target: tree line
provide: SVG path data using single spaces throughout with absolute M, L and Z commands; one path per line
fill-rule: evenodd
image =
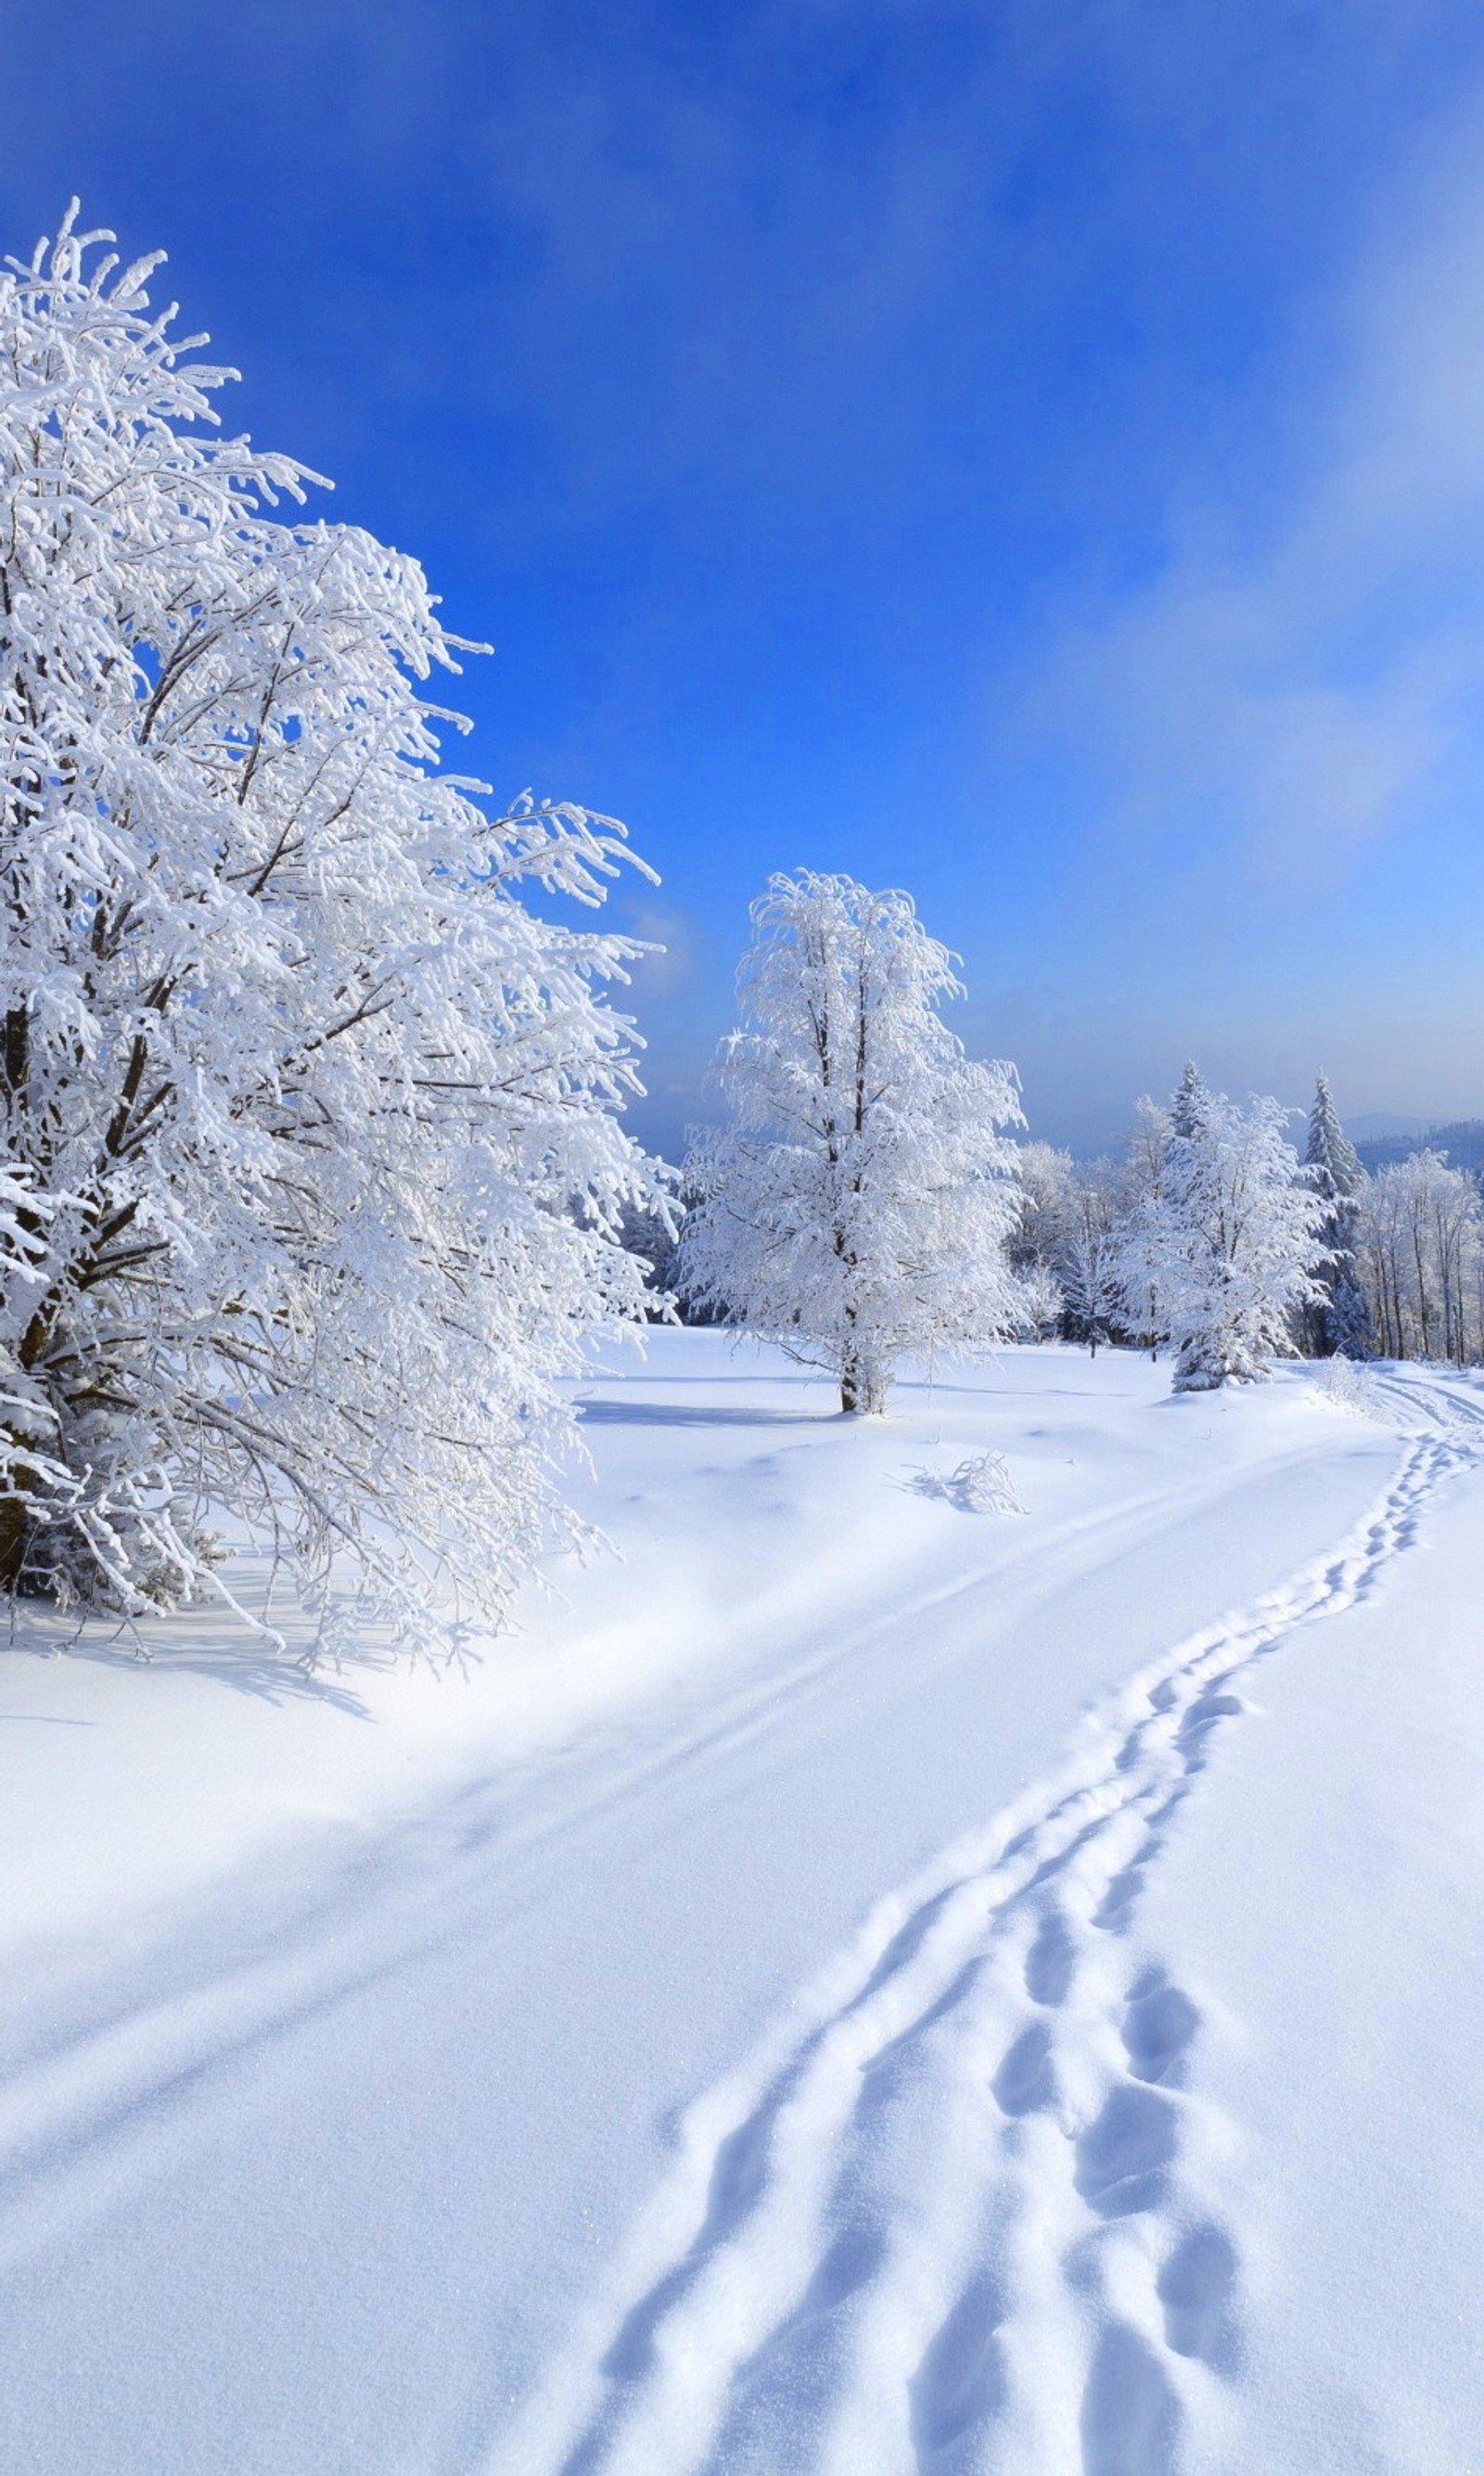
M 676 1244 L 652 1225 L 646 1239 L 685 1311 L 743 1325 L 840 1375 L 843 1408 L 878 1407 L 896 1358 L 1029 1336 L 1169 1352 L 1175 1390 L 1198 1391 L 1262 1376 L 1276 1356 L 1392 1356 L 1484 1363 L 1484 1199 L 1471 1175 L 1429 1147 L 1369 1176 L 1342 1127 L 1326 1077 L 1319 1075 L 1301 1154 L 1287 1139 L 1291 1113 L 1270 1096 L 1235 1102 L 1188 1066 L 1168 1105 L 1143 1097 L 1122 1150 L 1086 1165 L 1047 1143 L 1026 1139 L 1014 1068 L 973 1065 L 937 1018 L 937 1003 L 957 991 L 947 951 L 926 935 L 906 897 L 803 872 L 776 879 L 753 909 L 756 935 L 738 976 L 745 1021 L 723 1047 L 714 1077 L 730 1119 L 694 1145 L 681 1182 L 686 1213 Z
M 714 1076 L 727 1119 L 693 1145 L 682 1178 L 685 1217 L 663 1274 L 691 1312 L 718 1315 L 834 1374 L 845 1411 L 878 1408 L 900 1357 L 983 1349 L 1016 1334 L 1169 1350 L 1175 1389 L 1191 1393 L 1263 1376 L 1275 1357 L 1413 1349 L 1457 1358 L 1479 1352 L 1480 1199 L 1469 1178 L 1430 1152 L 1367 1179 L 1321 1076 L 1301 1160 L 1286 1137 L 1289 1113 L 1270 1096 L 1235 1102 L 1188 1066 L 1168 1107 L 1143 1099 L 1122 1154 L 1083 1168 L 1049 1145 L 1014 1139 L 1025 1125 L 1014 1068 L 970 1061 L 938 1010 L 958 989 L 948 952 L 926 932 L 906 896 L 804 870 L 776 878 L 753 908 L 754 937 L 738 975 L 743 1020 L 723 1046 Z
M 1474 1176 L 1430 1146 L 1368 1175 L 1340 1125 L 1325 1077 L 1319 1077 L 1300 1165 L 1328 1203 L 1311 1274 L 1321 1296 L 1307 1300 L 1293 1319 L 1287 1339 L 1305 1356 L 1400 1357 L 1472 1365 L 1484 1364 L 1484 1197 Z M 1012 1250 L 1047 1301 L 1039 1328 L 1072 1340 L 1158 1347 L 1170 1337 L 1153 1313 L 1141 1314 L 1137 1280 L 1129 1281 L 1125 1234 L 1139 1211 L 1138 1198 L 1162 1184 L 1177 1098 L 1172 1110 L 1142 1100 L 1135 1128 L 1122 1153 L 1083 1165 L 1047 1143 L 1023 1146 L 1020 1171 L 1027 1201 Z

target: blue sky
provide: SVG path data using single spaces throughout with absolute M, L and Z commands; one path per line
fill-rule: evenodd
M 624 815 L 664 885 L 622 897 L 624 920 L 670 946 L 634 993 L 651 1047 L 646 1132 L 675 1146 L 728 1013 L 748 901 L 771 870 L 805 863 L 905 886 L 965 963 L 964 1036 L 1019 1061 L 1036 1131 L 1100 1140 L 1194 1051 L 1214 1080 L 1302 1099 L 1322 1063 L 1348 1111 L 1484 1112 L 1484 16 L 1473 0 L 790 0 L 790 5 L 309 0 L 42 12 L 1 0 L 4 245 L 25 251 L 73 191 L 133 249 L 162 245 L 186 319 L 244 372 L 235 421 L 335 479 L 334 511 L 421 556 L 457 629 L 498 647 L 463 682 L 479 767 L 504 792 L 529 783 Z

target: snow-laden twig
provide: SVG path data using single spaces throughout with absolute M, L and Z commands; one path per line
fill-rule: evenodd
M 992 1450 L 966 1458 L 947 1473 L 925 1469 L 914 1472 L 908 1483 L 913 1493 L 951 1503 L 959 1510 L 978 1514 L 1026 1514 L 1027 1510 L 1015 1490 L 1004 1456 Z

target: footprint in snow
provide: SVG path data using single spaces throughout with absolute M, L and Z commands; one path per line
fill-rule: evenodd
M 1209 2222 L 1196 2226 L 1184 2236 L 1159 2273 L 1156 2293 L 1164 2310 L 1166 2342 L 1174 2353 L 1202 2361 L 1217 2372 L 1229 2375 L 1238 2368 L 1242 2349 L 1233 2309 L 1239 2264 L 1234 2244 L 1223 2227 Z
M 1179 2402 L 1155 2354 L 1136 2332 L 1119 2321 L 1107 2323 L 1099 2340 L 1081 2405 L 1081 2441 L 1084 2476 L 1173 2476 L 1181 2420 Z
M 1031 2000 L 1050 2009 L 1063 2004 L 1071 1986 L 1076 1961 L 1076 1948 L 1070 1928 L 1060 1911 L 1052 1907 L 1045 1913 L 1026 1959 L 1024 1972 L 1026 1990 Z
M 920 2470 L 933 2475 L 956 2462 L 956 2446 L 1001 2413 L 1006 2393 L 1000 2328 L 1006 2315 L 1006 2301 L 993 2273 L 981 2268 L 968 2282 L 928 2347 L 911 2385 L 911 2434 Z
M 1056 2095 L 1051 2030 L 1045 2021 L 1033 2021 L 1010 2045 L 990 2085 L 997 2102 L 1004 2114 L 1014 2118 L 1053 2105 Z
M 1175 2105 L 1150 2087 L 1122 2082 L 1112 2090 L 1096 2118 L 1076 2141 L 1076 2185 L 1082 2197 L 1104 2217 L 1125 2216 L 1156 2207 L 1165 2197 L 1169 2171 L 1177 2151 L 1179 2124 Z
M 1157 1965 L 1147 1970 L 1135 1984 L 1124 2017 L 1122 2034 L 1131 2074 L 1143 2082 L 1177 2086 L 1182 2078 L 1185 2054 L 1200 2022 L 1200 2013 L 1188 1995 L 1169 1981 Z

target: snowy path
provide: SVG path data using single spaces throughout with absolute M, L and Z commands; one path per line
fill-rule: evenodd
M 464 1686 L 360 1676 L 319 1700 L 231 1696 L 198 1656 L 150 1669 L 25 1658 L 7 1674 L 0 1869 L 16 1895 L 0 1922 L 0 2464 L 48 2476 L 1316 2476 L 1318 2455 L 1248 2448 L 1261 2221 L 1238 2174 L 1249 2110 L 1224 2013 L 1221 1959 L 1150 1928 L 1235 1744 L 1259 1741 L 1271 1816 L 1304 1804 L 1292 1744 L 1236 1725 L 1269 1651 L 1335 1638 L 1400 1598 L 1420 1517 L 1479 1447 L 1484 1394 L 1430 1377 L 1384 1380 L 1389 1426 L 1320 1408 L 1301 1374 L 1215 1405 L 1168 1403 L 1159 1369 L 1011 1352 L 986 1384 L 942 1383 L 869 1431 L 817 1416 L 793 1374 L 678 1334 L 596 1392 L 594 1509 L 622 1536 L 627 1561 L 580 1577 L 575 1603 Z M 1006 1451 L 1030 1520 L 975 1521 L 911 1482 L 986 1446 Z M 1450 2476 L 1469 2462 L 1392 2450 L 1332 2462 L 1348 2476 Z M 1446 1650 L 1465 1584 L 1439 1564 Z M 1238 1811 L 1224 1825 L 1239 1875 L 1249 1827 Z M 1303 2068 L 1334 2078 L 1314 2028 Z M 1268 1892 L 1280 1912 L 1303 1854 Z
M 1131 1936 L 1150 1869 L 1257 1663 L 1307 1627 L 1357 1606 L 1417 1536 L 1418 1512 L 1443 1481 L 1484 1452 L 1484 1406 L 1391 1378 L 1390 1404 L 1421 1426 L 1381 1503 L 1338 1551 L 1158 1662 L 1117 1696 L 1072 1765 L 878 1914 L 788 2030 L 689 2113 L 680 2162 L 636 2234 L 616 2289 L 490 2464 L 503 2476 L 670 2476 L 817 2469 L 825 2476 L 956 2476 L 976 2468 L 1152 2476 L 1174 2468 L 1188 2415 L 1219 2433 L 1243 2345 L 1235 2305 L 1241 2237 L 1205 2196 L 1201 2165 L 1221 2157 L 1230 2134 L 1183 2086 L 1200 2007 Z

